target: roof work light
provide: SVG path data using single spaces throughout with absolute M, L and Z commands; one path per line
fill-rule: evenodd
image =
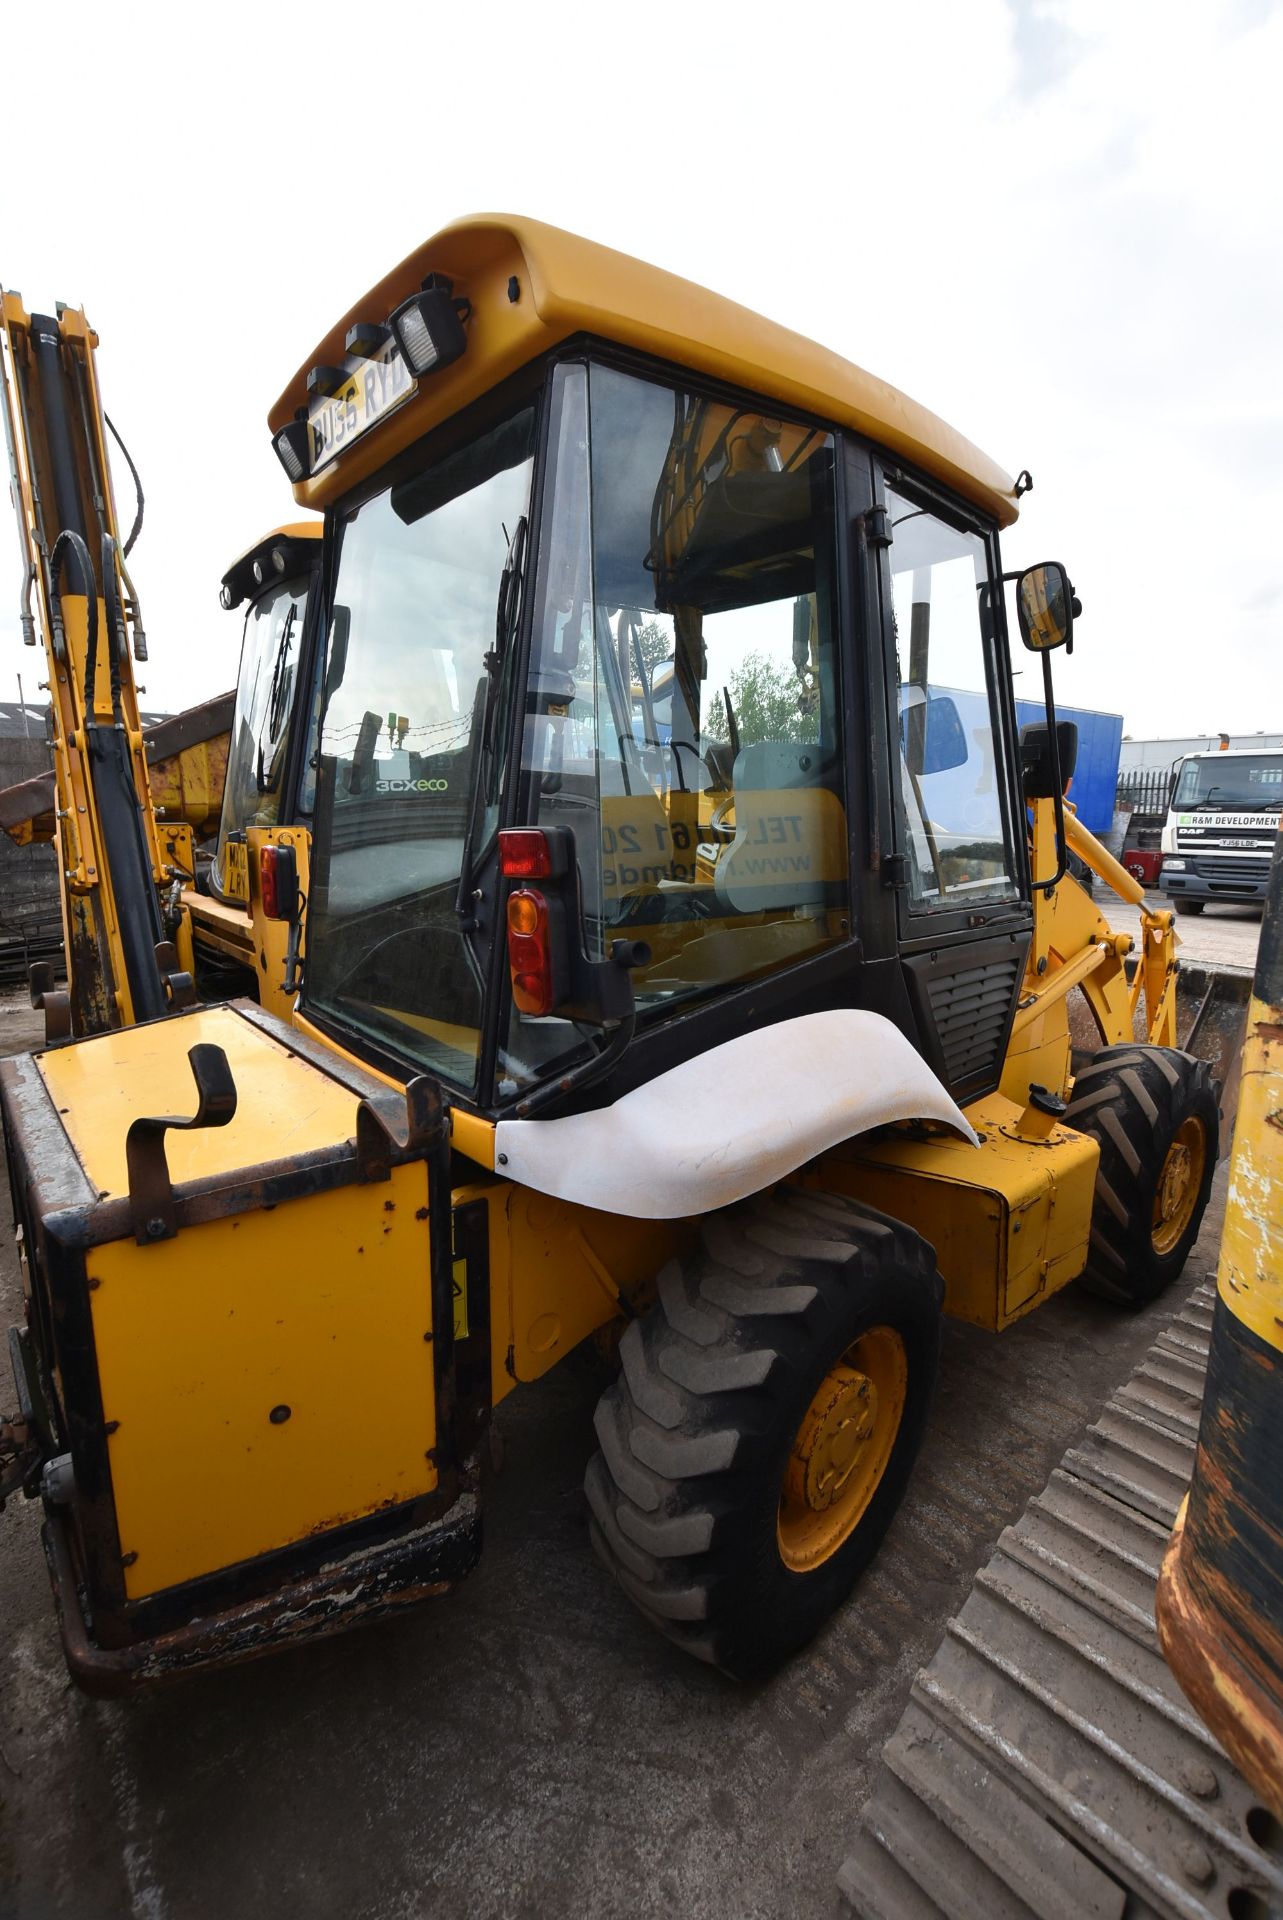
M 322 364 L 312 367 L 307 376 L 306 385 L 309 401 L 334 395 L 344 387 L 351 377 L 345 368 Z
M 424 280 L 421 291 L 403 302 L 392 314 L 389 322 L 402 355 L 413 374 L 419 376 L 446 366 L 461 356 L 467 346 L 463 321 L 453 298 L 452 281 L 433 273 Z
M 277 432 L 273 439 L 273 446 L 289 480 L 293 483 L 301 481 L 308 473 L 310 432 L 304 409 L 304 417 L 293 421 Z
M 384 348 L 389 338 L 389 330 L 387 326 L 358 322 L 349 327 L 345 340 L 345 350 L 348 355 L 363 359 L 372 358 Z

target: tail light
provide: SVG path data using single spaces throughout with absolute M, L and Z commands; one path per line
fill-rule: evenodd
M 506 905 L 506 927 L 513 1006 L 520 1015 L 539 1017 L 553 1016 L 614 1030 L 635 1012 L 630 969 L 650 964 L 650 950 L 642 941 L 613 940 L 608 957 L 593 959 L 586 951 L 584 912 L 573 833 L 568 826 L 505 828 L 498 835 L 499 866 L 504 880 L 510 887 Z M 529 884 L 533 879 L 545 883 L 538 887 Z
M 555 1004 L 553 962 L 548 901 L 537 889 L 522 887 L 513 890 L 507 901 L 507 937 L 513 999 L 518 1012 L 533 1015 L 548 1015 Z
M 267 919 L 288 921 L 293 917 L 298 892 L 296 855 L 293 847 L 270 845 L 261 849 L 259 857 L 259 890 L 263 913 Z
M 554 871 L 553 851 L 544 832 L 536 828 L 503 829 L 499 835 L 500 866 L 503 876 L 510 879 L 528 880 L 553 877 Z

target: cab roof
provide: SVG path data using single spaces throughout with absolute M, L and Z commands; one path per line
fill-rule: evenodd
M 1018 516 L 1013 480 L 1002 468 L 930 411 L 843 357 L 713 292 L 620 252 L 523 216 L 483 213 L 456 221 L 428 240 L 352 306 L 318 344 L 270 410 L 269 425 L 274 434 L 306 406 L 309 368 L 343 364 L 348 329 L 359 322 L 380 324 L 434 272 L 450 278 L 455 295 L 471 302 L 466 353 L 447 367 L 421 379 L 414 397 L 356 441 L 341 458 L 293 487 L 299 504 L 321 508 L 381 467 L 387 459 L 552 347 L 578 334 L 593 335 L 660 358 L 857 431 L 920 469 L 1008 525 Z
M 1184 759 L 1199 759 L 1218 760 L 1223 758 L 1248 757 L 1258 758 L 1267 755 L 1283 755 L 1283 747 L 1263 740 L 1259 745 L 1239 748 L 1193 748 L 1180 757 Z
M 253 598 L 267 585 L 288 575 L 295 575 L 312 563 L 313 556 L 306 547 L 297 547 L 296 542 L 318 543 L 323 536 L 324 522 L 320 518 L 292 523 L 273 529 L 240 554 L 224 574 L 221 584 L 221 600 L 225 609 L 235 608 L 245 598 Z M 263 562 L 268 569 L 264 577 L 256 577 L 254 570 L 255 561 Z M 275 551 L 281 555 L 281 565 L 269 559 Z M 319 559 L 319 545 L 315 557 Z

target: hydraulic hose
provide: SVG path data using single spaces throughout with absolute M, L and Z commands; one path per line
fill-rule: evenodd
M 111 419 L 104 411 L 104 420 L 123 455 L 134 483 L 136 496 L 136 509 L 134 521 L 123 548 L 123 557 L 128 558 L 143 524 L 145 501 L 139 473 L 126 445 Z
M 122 683 L 121 667 L 126 655 L 126 641 L 116 582 L 114 538 L 104 530 L 101 542 L 101 573 L 109 634 L 110 689 L 113 715 L 117 721 L 124 721 L 121 701 Z
M 51 551 L 49 566 L 51 589 L 56 594 L 60 559 L 64 548 L 75 560 L 87 606 L 87 646 L 84 687 L 85 723 L 91 726 L 96 682 L 96 664 L 98 637 L 97 587 L 85 541 L 78 532 L 66 527 L 59 535 Z M 118 675 L 113 656 L 113 707 L 118 699 Z

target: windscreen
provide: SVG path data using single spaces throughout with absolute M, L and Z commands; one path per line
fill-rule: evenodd
M 483 996 L 460 925 L 457 896 L 479 767 L 475 726 L 485 705 L 486 657 L 495 647 L 497 599 L 510 540 L 528 504 L 534 435 L 534 411 L 527 409 L 447 456 L 405 476 L 352 511 L 342 525 L 322 701 L 308 946 L 307 1003 L 407 1055 L 462 1087 L 474 1084 Z
M 1177 810 L 1207 809 L 1225 811 L 1267 812 L 1279 810 L 1283 803 L 1283 752 L 1254 755 L 1217 754 L 1186 760 L 1181 769 L 1172 805 Z

